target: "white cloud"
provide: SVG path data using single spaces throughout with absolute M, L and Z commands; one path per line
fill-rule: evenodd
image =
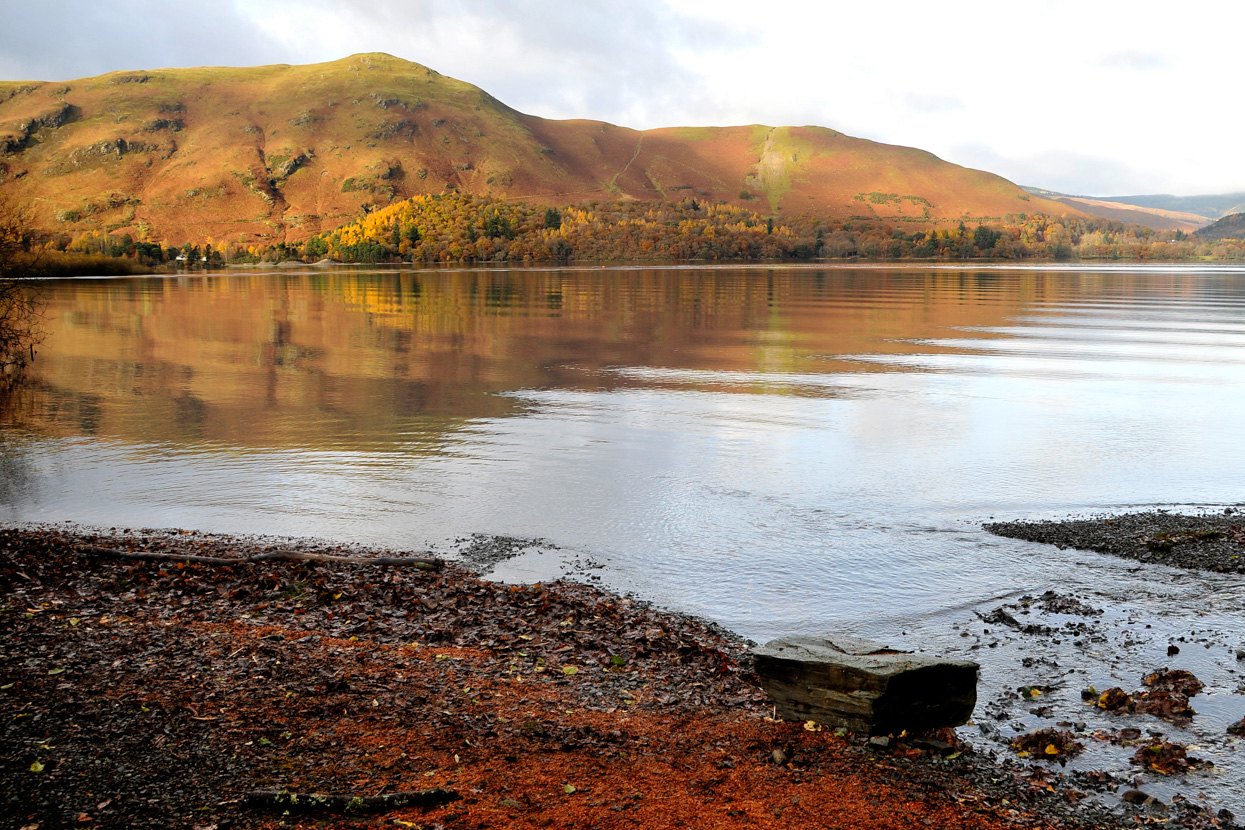
M 958 97 L 953 95 L 933 94 L 909 91 L 902 93 L 902 100 L 913 112 L 931 114 L 953 112 L 965 109 L 965 103 Z
M 1168 64 L 1164 56 L 1156 52 L 1130 51 L 1120 51 L 1105 56 L 1098 62 L 1102 66 L 1108 68 L 1135 72 L 1156 71 L 1167 68 Z
M 988 146 L 977 143 L 966 143 L 952 148 L 950 155 L 965 166 L 992 171 L 1019 183 L 1038 186 L 1071 195 L 1098 195 L 1160 192 L 1167 189 L 1170 182 L 1164 181 L 1149 188 L 1134 169 L 1111 158 L 1061 150 L 1050 151 L 1027 156 L 1010 157 L 1001 155 Z
M 280 62 L 258 33 L 245 7 L 227 2 L 156 3 L 151 0 L 114 0 L 108 3 L 88 3 L 71 0 L 42 0 L 38 3 L 6 3 L 0 28 L 0 79 L 68 80 L 128 69 L 207 65 L 245 65 Z
M 104 6 L 49 0 L 8 12 L 0 38 L 0 76 L 64 79 L 119 69 L 170 65 L 294 63 L 332 60 L 363 51 L 386 51 L 478 85 L 515 108 L 547 117 L 600 119 L 640 128 L 686 124 L 819 124 L 877 140 L 921 147 L 951 161 L 992 170 L 1029 184 L 1088 193 L 1168 190 L 1181 193 L 1245 190 L 1245 164 L 1234 143 L 1245 119 L 1229 97 L 1243 7 L 1227 0 L 1199 3 L 1197 15 L 1154 2 L 1044 0 L 1024 5 L 965 0 L 952 12 L 912 0 L 876 5 L 780 0 L 761 5 L 741 0 L 629 0 L 622 4 L 569 0 L 236 0 L 232 5 L 189 0 L 176 5 L 124 0 Z

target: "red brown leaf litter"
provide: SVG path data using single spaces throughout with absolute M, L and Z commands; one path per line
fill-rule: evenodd
M 1098 707 L 1111 712 L 1149 714 L 1177 724 L 1188 722 L 1196 713 L 1190 706 L 1190 697 L 1200 692 L 1206 686 L 1190 671 L 1161 669 L 1144 677 L 1142 681 L 1147 689 L 1130 694 L 1119 687 L 1113 687 L 1101 693 L 1097 701 Z
M 861 738 L 812 725 L 775 721 L 752 672 L 745 644 L 712 626 L 578 584 L 515 586 L 486 582 L 450 565 L 435 573 L 365 564 L 272 561 L 238 566 L 115 559 L 82 554 L 84 546 L 244 557 L 273 547 L 265 541 L 176 532 L 96 533 L 64 528 L 0 529 L 0 632 L 0 828 L 274 828 L 278 827 L 557 828 L 1071 828 L 1131 826 L 1159 821 L 1143 809 L 1107 806 L 1082 797 L 1055 772 L 997 764 L 958 743 L 898 736 L 882 751 Z M 407 807 L 367 816 L 285 815 L 248 806 L 247 793 L 264 790 L 373 796 L 437 788 L 454 793 L 458 799 L 426 809 Z M 1230 819 L 1191 807 L 1178 817 L 1188 827 L 1233 826 Z M 306 550 L 341 554 L 341 549 L 309 543 Z
M 1121 687 L 1111 687 L 1105 691 L 1098 697 L 1097 706 L 1107 711 L 1116 712 L 1132 712 L 1135 706 L 1135 701 L 1132 695 L 1126 692 Z
M 1134 754 L 1134 762 L 1163 775 L 1185 772 L 1195 769 L 1213 766 L 1210 762 L 1187 756 L 1186 746 L 1172 742 L 1158 740 L 1144 743 Z
M 1019 735 L 1012 739 L 1010 746 L 1019 752 L 1038 757 L 1050 759 L 1070 757 L 1079 753 L 1084 749 L 1084 745 L 1076 739 L 1072 732 L 1054 728 L 1043 728 Z
M 1189 697 L 1196 695 L 1205 688 L 1205 684 L 1189 671 L 1185 670 L 1176 670 L 1160 669 L 1144 677 L 1142 683 L 1153 690 L 1164 690 L 1177 692 Z

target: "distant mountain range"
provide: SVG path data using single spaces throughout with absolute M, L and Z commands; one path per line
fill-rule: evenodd
M 1141 207 L 1154 208 L 1185 212 L 1202 216 L 1214 220 L 1231 214 L 1245 212 L 1245 192 L 1182 197 L 1169 195 L 1154 195 L 1105 197 L 1105 201 L 1111 201 L 1134 205 Z
M 952 165 L 923 150 L 881 144 L 818 127 L 671 128 L 640 131 L 592 120 L 553 121 L 518 112 L 476 87 L 387 54 L 364 54 L 320 65 L 125 71 L 68 82 L 0 82 L 0 192 L 31 204 L 42 228 L 74 236 L 87 232 L 114 232 L 175 244 L 186 241 L 255 242 L 299 241 L 357 218 L 361 213 L 414 195 L 459 192 L 551 205 L 624 199 L 677 201 L 688 198 L 734 203 L 766 215 L 878 220 L 912 227 L 1004 217 L 1016 213 L 1076 213 L 1081 209 L 1044 198 L 993 174 Z
M 1060 202 L 1096 216 L 1139 224 L 1159 230 L 1182 230 L 1188 232 L 1207 226 L 1219 218 L 1232 214 L 1245 212 L 1245 193 L 1234 193 L 1183 197 L 1171 195 L 1152 195 L 1097 197 L 1076 196 L 1033 187 L 1024 187 L 1026 191 L 1034 195 Z

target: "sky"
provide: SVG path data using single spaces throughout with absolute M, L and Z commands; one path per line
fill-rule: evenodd
M 1245 155 L 1240 151 L 1245 112 L 1238 99 L 1239 37 L 1245 22 L 1245 5 L 1236 0 L 1193 0 L 1180 4 L 1142 0 L 1066 0 L 852 3 L 794 0 L 351 0 L 89 0 L 0 0 L 0 80 L 69 80 L 120 70 L 212 65 L 237 66 L 326 62 L 362 52 L 385 52 L 475 84 L 516 109 L 543 117 L 597 119 L 635 128 L 689 125 L 818 125 L 882 142 L 920 147 L 954 163 L 997 173 L 1019 183 L 1077 195 L 1198 194 L 1245 191 Z

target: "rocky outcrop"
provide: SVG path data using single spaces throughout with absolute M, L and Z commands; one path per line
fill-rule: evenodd
M 139 141 L 127 141 L 124 137 L 99 141 L 89 145 L 75 149 L 66 156 L 46 166 L 42 174 L 47 177 L 66 175 L 81 169 L 91 168 L 104 163 L 118 160 L 129 154 L 150 153 L 166 158 L 173 152 L 171 148 Z
M 37 132 L 41 129 L 55 129 L 76 119 L 80 113 L 77 108 L 62 101 L 58 106 L 33 118 L 28 118 L 10 127 L 8 131 L 0 134 L 0 154 L 11 154 L 19 152 L 27 148 Z
M 377 129 L 367 135 L 368 138 L 380 140 L 389 140 L 401 136 L 412 136 L 418 129 L 417 123 L 409 119 L 401 119 L 395 122 L 381 122 L 377 125 Z
M 143 132 L 152 133 L 165 130 L 173 132 L 177 132 L 184 128 L 185 125 L 183 120 L 179 118 L 174 119 L 158 118 L 144 123 L 141 128 Z
M 70 104 L 61 102 L 57 107 L 33 119 L 36 128 L 57 128 L 76 119 L 79 112 L 77 108 Z
M 300 153 L 293 157 L 283 160 L 274 166 L 270 171 L 274 180 L 278 180 L 286 178 L 306 164 L 310 159 L 309 155 L 305 153 Z
M 754 650 L 755 666 L 763 686 L 780 716 L 789 720 L 814 721 L 866 735 L 887 735 L 961 725 L 969 720 L 976 703 L 976 688 L 979 666 L 971 661 L 950 661 L 924 655 L 896 651 L 878 643 L 847 637 L 823 638 L 793 637 L 775 640 Z

